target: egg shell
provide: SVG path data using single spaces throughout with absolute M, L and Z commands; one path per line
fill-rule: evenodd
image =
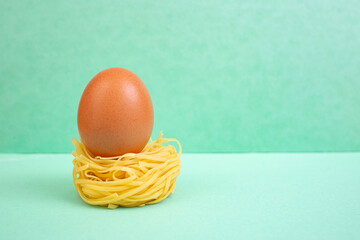
M 141 151 L 148 142 L 152 132 L 154 121 L 154 114 L 153 107 L 150 95 L 145 85 L 137 75 L 127 69 L 121 68 L 109 68 L 98 73 L 87 85 L 83 93 L 79 104 L 77 121 L 80 137 L 84 144 L 94 155 L 105 157 L 116 156 L 128 153 L 137 153 Z

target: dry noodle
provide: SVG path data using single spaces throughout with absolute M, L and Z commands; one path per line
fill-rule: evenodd
M 143 206 L 146 204 L 152 204 L 160 202 L 174 192 L 176 179 L 180 172 L 180 166 L 181 144 L 175 139 L 168 139 L 162 138 L 162 133 L 160 133 L 158 139 L 147 144 L 141 153 L 129 153 L 115 157 L 104 157 L 94 156 L 88 151 L 83 143 L 72 138 L 72 141 L 75 146 L 75 152 L 72 153 L 75 158 L 73 161 L 73 179 L 76 190 L 84 201 L 92 205 L 106 206 L 109 208 Z M 167 143 L 174 140 L 179 146 L 179 153 L 177 153 L 175 147 L 171 145 L 164 146 L 163 143 Z

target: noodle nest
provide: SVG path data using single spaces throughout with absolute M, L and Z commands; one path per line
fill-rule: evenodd
M 72 153 L 75 158 L 73 161 L 73 179 L 76 190 L 85 202 L 92 205 L 107 206 L 108 208 L 144 206 L 144 205 L 157 203 L 163 200 L 174 192 L 176 179 L 180 172 L 180 168 L 181 144 L 175 139 L 169 139 L 163 138 L 161 132 L 155 141 L 150 141 L 140 153 L 128 153 L 120 156 L 112 157 L 103 157 L 95 156 L 90 153 L 82 142 L 72 138 L 72 142 L 75 146 L 75 151 Z M 175 147 L 169 144 L 164 144 L 172 141 L 176 142 L 180 148 L 178 154 Z

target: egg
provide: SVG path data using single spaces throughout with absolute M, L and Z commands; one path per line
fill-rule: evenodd
M 142 81 L 135 73 L 123 68 L 110 68 L 102 71 L 92 78 L 86 87 L 83 93 L 79 104 L 77 120 L 78 128 L 81 139 L 90 152 L 97 156 L 108 157 L 121 155 L 127 153 L 138 153 L 145 147 L 150 138 L 152 132 L 154 121 L 154 114 L 152 102 L 150 95 L 146 87 Z

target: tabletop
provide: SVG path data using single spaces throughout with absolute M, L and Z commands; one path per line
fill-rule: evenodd
M 143 207 L 110 209 L 87 205 L 78 195 L 74 188 L 72 180 L 72 156 L 68 154 L 0 154 L 0 239 L 166 239 L 308 239 L 360 239 L 360 153 L 326 153 L 312 154 L 183 154 L 181 158 L 183 167 L 176 183 L 175 193 L 160 203 Z

